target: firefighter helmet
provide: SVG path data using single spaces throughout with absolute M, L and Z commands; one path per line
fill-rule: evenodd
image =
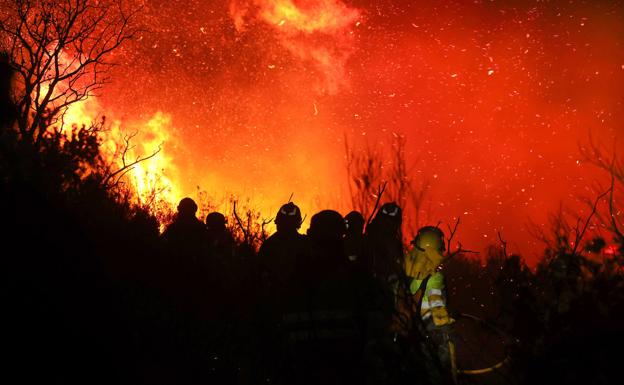
M 188 197 L 184 197 L 179 203 L 177 207 L 178 212 L 180 215 L 187 216 L 194 216 L 198 209 L 198 207 L 194 200 Z
M 432 226 L 426 226 L 419 229 L 415 238 L 412 243 L 418 250 L 423 251 L 432 251 L 438 253 L 442 253 L 446 250 L 444 238 L 444 234 L 440 228 Z
M 283 205 L 278 212 L 275 219 L 275 223 L 279 230 L 281 228 L 288 228 L 299 229 L 302 223 L 302 219 L 301 212 L 298 206 L 291 202 L 287 202 L 289 203 Z
M 364 228 L 365 220 L 363 216 L 360 212 L 356 211 L 352 211 L 344 217 L 344 221 L 347 232 L 352 233 L 362 233 Z
M 405 268 L 407 275 L 419 279 L 423 279 L 434 272 L 439 265 L 443 262 L 445 249 L 444 234 L 438 227 L 426 226 L 418 230 L 416 237 L 411 243 L 414 245 L 414 248 L 405 259 Z
M 333 210 L 324 210 L 311 217 L 310 226 L 307 233 L 311 240 L 318 242 L 337 242 L 341 240 L 345 232 L 346 228 L 343 218 L 339 213 Z
M 206 228 L 213 231 L 223 231 L 226 229 L 226 225 L 227 221 L 225 217 L 222 213 L 216 212 L 212 212 L 207 215 L 205 220 Z
M 382 215 L 395 220 L 401 221 L 402 212 L 400 206 L 399 206 L 394 202 L 389 202 L 382 205 L 378 215 Z

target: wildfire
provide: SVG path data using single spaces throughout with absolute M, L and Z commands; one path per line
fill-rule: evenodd
M 176 137 L 172 134 L 171 117 L 167 114 L 159 111 L 146 121 L 125 122 L 118 119 L 111 119 L 107 115 L 104 129 L 99 133 L 101 141 L 101 153 L 114 171 L 130 165 L 122 179 L 133 193 L 138 203 L 156 208 L 160 202 L 173 208 L 182 196 L 178 181 L 178 171 L 169 149 L 178 146 Z M 78 125 L 89 125 L 100 120 L 102 109 L 96 97 L 91 97 L 85 100 L 71 104 L 63 114 L 63 126 Z
M 136 18 L 140 32 L 110 59 L 120 65 L 110 69 L 110 81 L 99 98 L 72 106 L 66 121 L 90 123 L 100 112 L 106 114 L 111 154 L 122 144 L 124 136 L 139 130 L 127 158 L 151 154 L 162 142 L 163 150 L 127 173 L 126 181 L 141 190 L 144 202 L 155 184 L 171 186 L 160 194 L 173 204 L 184 195 L 192 197 L 202 206 L 231 215 L 230 196 L 239 199 L 238 213 L 244 215 L 243 202 L 269 220 L 291 195 L 307 217 L 327 206 L 345 212 L 351 209 L 344 168 L 345 136 L 355 148 L 389 149 L 391 132 L 404 135 L 409 176 L 430 187 L 418 217 L 452 224 L 460 214 L 462 242 L 477 250 L 492 242 L 492 228 L 518 229 L 504 234 L 521 254 L 539 246 L 522 225 L 529 216 L 538 223 L 547 223 L 547 217 L 565 196 L 574 210 L 581 204 L 575 199 L 595 176 L 595 170 L 574 162 L 579 145 L 590 129 L 598 142 L 615 143 L 623 112 L 618 93 L 624 78 L 618 34 L 622 25 L 622 10 L 614 5 L 540 3 L 526 7 L 515 4 L 485 6 L 479 2 L 456 2 L 451 8 L 444 2 L 358 2 L 346 0 L 230 0 L 223 2 L 193 2 L 190 8 L 171 1 L 132 1 L 123 3 L 145 4 Z M 177 128 L 172 131 L 169 113 Z M 178 140 L 184 151 L 175 147 Z
M 294 57 L 313 64 L 315 68 L 323 74 L 323 83 L 317 91 L 321 93 L 335 94 L 341 86 L 348 85 L 345 68 L 347 60 L 355 50 L 354 42 L 353 29 L 360 24 L 361 13 L 358 9 L 351 8 L 338 0 L 305 0 L 301 1 L 287 0 L 233 0 L 230 4 L 229 10 L 236 29 L 240 33 L 244 33 L 250 25 L 259 22 L 269 26 L 281 43 Z
M 348 59 L 355 50 L 354 29 L 360 24 L 361 12 L 346 5 L 341 0 L 307 0 L 303 1 L 285 0 L 231 0 L 229 12 L 237 32 L 243 34 L 256 27 L 269 32 L 283 49 L 304 65 L 310 65 L 319 78 L 315 92 L 321 94 L 336 94 L 339 88 L 348 85 L 345 67 Z M 63 115 L 63 126 L 80 125 L 89 125 L 106 115 L 106 130 L 101 132 L 101 151 L 107 162 L 114 168 L 119 169 L 138 160 L 143 160 L 131 166 L 123 177 L 123 183 L 130 187 L 138 203 L 153 206 L 157 202 L 163 202 L 173 208 L 184 195 L 195 196 L 190 185 L 182 180 L 177 167 L 187 168 L 186 159 L 176 150 L 180 141 L 174 133 L 170 115 L 164 112 L 156 112 L 151 118 L 141 121 L 118 120 L 95 96 L 70 105 Z M 253 195 L 255 199 L 247 204 L 248 209 L 261 212 L 268 218 L 276 210 L 275 203 L 258 191 L 244 191 L 228 192 L 216 187 L 234 184 L 229 176 L 212 175 L 209 168 L 197 175 L 202 184 L 201 190 L 211 195 L 210 203 L 202 202 L 202 196 L 196 197 L 201 205 L 231 213 L 229 205 L 232 196 L 245 197 Z M 303 160 L 297 170 L 302 173 L 309 169 L 309 161 Z M 298 196 L 303 210 L 311 204 Z M 314 104 L 315 116 L 319 113 Z
M 360 16 L 359 10 L 349 8 L 342 2 L 335 0 L 294 1 L 290 0 L 265 1 L 256 1 L 260 8 L 260 14 L 263 19 L 269 23 L 277 25 L 288 34 L 295 34 L 300 32 L 309 33 L 319 32 L 326 33 L 338 33 L 352 26 Z

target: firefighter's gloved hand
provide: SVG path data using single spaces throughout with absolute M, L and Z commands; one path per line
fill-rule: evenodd
M 432 316 L 432 320 L 435 326 L 439 327 L 452 324 L 456 321 L 450 317 L 446 308 L 447 307 L 441 306 L 443 307 L 436 307 L 431 309 Z
M 427 258 L 425 253 L 419 252 L 412 255 L 405 259 L 405 270 L 408 276 L 421 280 L 432 274 L 436 270 L 437 265 L 428 258 Z

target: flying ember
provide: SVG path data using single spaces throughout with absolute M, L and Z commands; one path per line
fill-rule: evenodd
M 558 210 L 560 203 L 586 214 L 585 198 L 597 195 L 592 167 L 578 163 L 578 147 L 591 136 L 597 142 L 612 143 L 619 132 L 624 110 L 618 94 L 624 81 L 624 52 L 618 39 L 622 31 L 622 11 L 608 4 L 511 4 L 379 1 L 373 5 L 358 1 L 320 0 L 237 0 L 215 3 L 147 0 L 138 20 L 145 32 L 123 46 L 113 59 L 121 65 L 111 70 L 111 82 L 98 98 L 98 110 L 88 114 L 112 117 L 129 129 L 158 116 L 170 118 L 145 151 L 156 149 L 163 140 L 162 163 L 149 168 L 154 171 L 165 170 L 174 195 L 193 195 L 203 191 L 217 204 L 234 195 L 270 218 L 292 194 L 305 214 L 324 207 L 351 208 L 345 147 L 362 154 L 368 148 L 383 154 L 379 169 L 384 179 L 396 163 L 396 135 L 404 139 L 403 153 L 411 183 L 423 193 L 421 204 L 406 209 L 406 215 L 422 224 L 451 223 L 460 216 L 462 242 L 478 250 L 491 243 L 499 231 L 508 234 L 510 248 L 526 254 L 540 245 L 524 226 L 531 221 L 544 228 L 548 226 L 548 213 Z

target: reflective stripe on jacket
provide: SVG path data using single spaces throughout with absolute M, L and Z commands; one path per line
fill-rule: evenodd
M 446 307 L 444 275 L 440 272 L 434 272 L 429 278 L 427 282 L 426 287 L 423 294 L 421 308 L 421 315 L 423 318 L 427 318 L 431 316 L 430 309 L 440 307 Z M 410 285 L 410 293 L 415 294 L 422 284 L 423 280 L 414 278 Z

